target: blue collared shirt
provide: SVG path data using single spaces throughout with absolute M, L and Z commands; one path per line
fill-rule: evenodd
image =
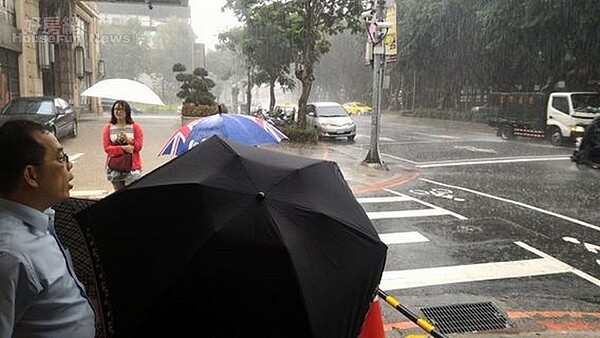
M 54 211 L 50 208 L 43 213 L 27 206 L 0 198 L 0 338 L 21 337 L 42 337 L 46 338 L 71 337 L 95 337 L 95 315 L 81 283 L 77 280 L 68 255 L 54 236 Z

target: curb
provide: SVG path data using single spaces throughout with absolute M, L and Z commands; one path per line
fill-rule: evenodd
M 395 176 L 389 179 L 376 182 L 363 187 L 351 187 L 352 192 L 356 195 L 359 195 L 371 193 L 386 189 L 390 189 L 403 184 L 416 180 L 420 177 L 420 173 L 417 172 L 412 174 Z

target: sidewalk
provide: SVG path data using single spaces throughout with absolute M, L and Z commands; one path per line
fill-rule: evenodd
M 417 179 L 419 176 L 419 172 L 401 168 L 397 166 L 388 168 L 389 170 L 380 169 L 374 164 L 368 164 L 362 163 L 368 152 L 353 146 L 341 146 L 333 144 L 329 142 L 321 142 L 314 145 L 302 145 L 291 143 L 283 143 L 276 147 L 270 149 L 296 155 L 336 162 L 342 173 L 355 195 L 364 195 L 404 184 Z

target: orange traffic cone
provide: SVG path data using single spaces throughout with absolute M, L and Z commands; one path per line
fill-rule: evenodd
M 359 338 L 385 338 L 385 334 L 381 312 L 379 302 L 377 299 L 372 302 L 364 322 L 360 333 Z

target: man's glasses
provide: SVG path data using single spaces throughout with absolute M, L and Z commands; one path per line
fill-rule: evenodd
M 71 164 L 68 154 L 63 151 L 63 152 L 60 153 L 62 154 L 59 160 L 59 162 L 63 163 L 64 164 Z
M 68 165 L 72 164 L 70 161 L 68 154 L 63 151 L 60 152 L 60 157 L 56 159 L 59 162 L 64 165 Z M 40 165 L 44 163 L 50 161 L 54 161 L 52 160 L 48 160 L 38 163 L 33 163 L 33 165 Z

